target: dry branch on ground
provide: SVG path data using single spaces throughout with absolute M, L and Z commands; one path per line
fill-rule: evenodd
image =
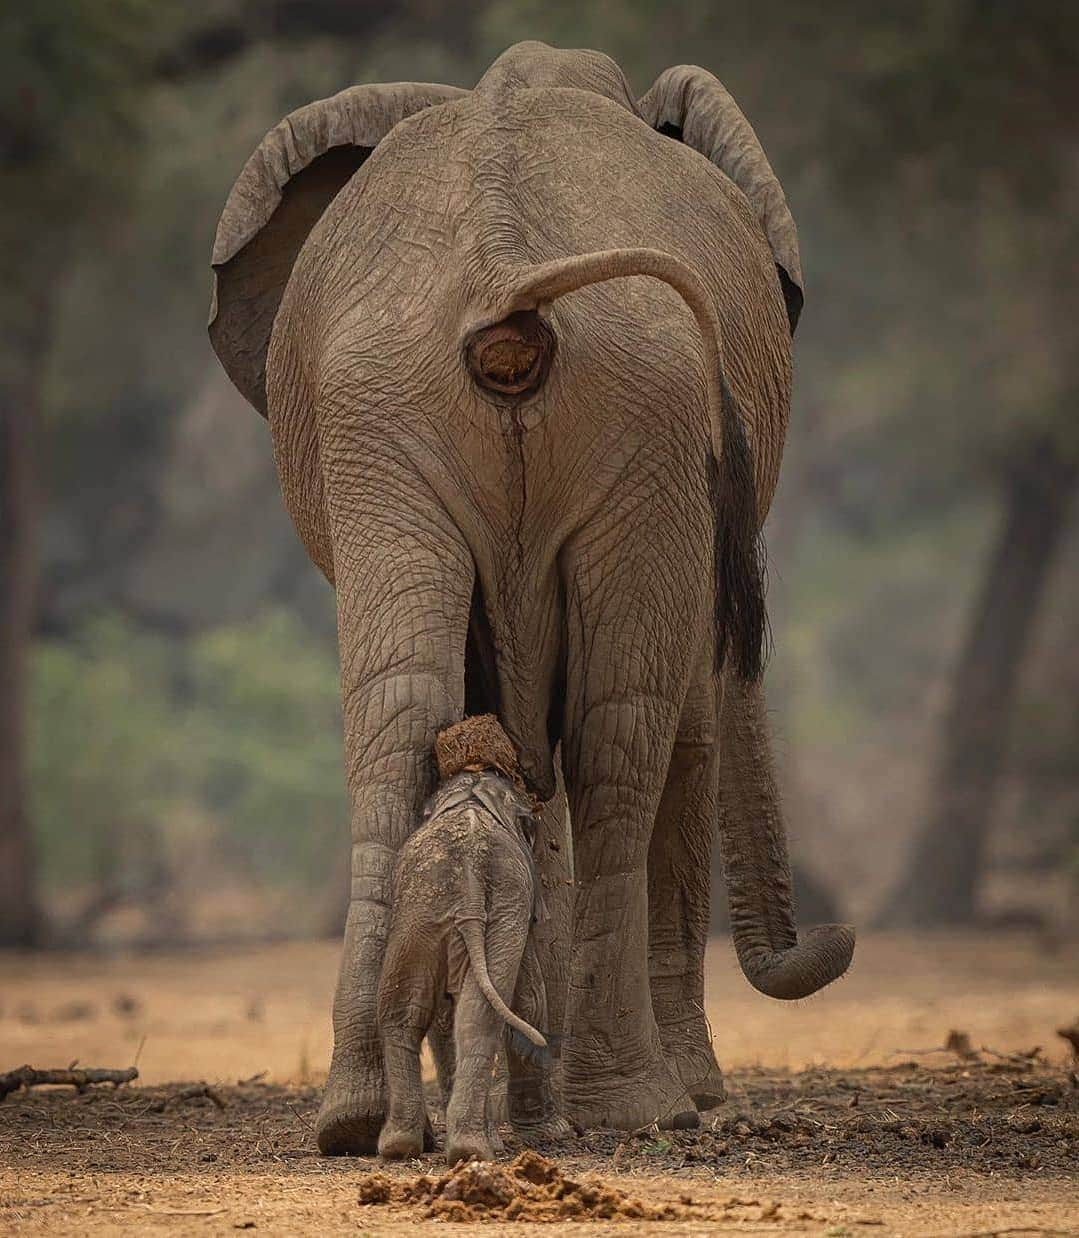
M 136 1080 L 139 1072 L 135 1066 L 122 1069 L 88 1068 L 38 1069 L 25 1065 L 12 1071 L 0 1075 L 0 1102 L 12 1092 L 20 1089 L 44 1085 L 72 1085 L 80 1092 L 94 1084 L 110 1083 L 116 1086 Z

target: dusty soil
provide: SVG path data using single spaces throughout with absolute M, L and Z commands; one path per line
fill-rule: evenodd
M 216 1234 L 250 1227 L 273 1233 L 428 1233 L 460 1217 L 452 1232 L 620 1233 L 916 1234 L 1079 1233 L 1079 1088 L 1067 1044 L 1053 1031 L 1079 1014 L 1075 956 L 1012 939 L 867 940 L 851 979 L 793 1008 L 758 998 L 737 978 L 725 945 L 713 948 L 708 1007 L 731 1097 L 696 1133 L 596 1132 L 546 1153 L 555 1164 L 523 1178 L 510 1165 L 521 1150 L 508 1133 L 506 1161 L 480 1182 L 449 1179 L 436 1156 L 401 1167 L 318 1158 L 311 1133 L 329 1041 L 327 1011 L 337 950 L 317 944 L 206 956 L 123 959 L 0 956 L 0 1070 L 27 1062 L 37 1066 L 126 1066 L 138 1055 L 143 1086 L 15 1093 L 0 1105 L 0 1232 L 107 1233 L 119 1230 Z M 977 1057 L 937 1051 L 953 1028 L 966 1031 Z M 1040 1044 L 1038 1059 L 1021 1056 Z

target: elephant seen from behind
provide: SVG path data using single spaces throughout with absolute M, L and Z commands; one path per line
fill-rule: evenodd
M 539 876 L 553 895 L 564 889 L 567 815 L 572 828 L 572 947 L 564 967 L 552 950 L 544 962 L 550 1025 L 563 1032 L 561 1063 L 566 1113 L 583 1126 L 689 1125 L 724 1093 L 702 1004 L 710 854 L 718 820 L 738 959 L 750 982 L 773 997 L 802 998 L 843 973 L 854 949 L 851 929 L 830 925 L 799 941 L 760 684 L 765 626 L 760 531 L 776 482 L 789 412 L 792 332 L 803 302 L 796 231 L 781 188 L 749 124 L 716 78 L 692 66 L 666 70 L 639 100 L 608 56 L 523 42 L 500 56 L 473 90 L 413 83 L 354 87 L 294 112 L 266 135 L 229 194 L 215 242 L 211 341 L 234 383 L 269 422 L 285 502 L 310 555 L 336 588 L 352 841 L 352 892 L 334 1012 L 334 1054 L 317 1130 L 325 1153 L 373 1153 L 388 1103 L 378 1011 L 396 860 L 435 785 L 434 738 L 466 715 L 496 714 L 517 751 L 528 792 L 546 803 Z

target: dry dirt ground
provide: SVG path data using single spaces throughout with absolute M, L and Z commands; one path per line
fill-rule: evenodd
M 300 944 L 204 954 L 104 958 L 97 956 L 0 956 L 0 1066 L 125 1066 L 138 1058 L 140 1087 L 15 1092 L 0 1104 L 0 1232 L 104 1234 L 116 1231 L 218 1234 L 253 1228 L 271 1233 L 339 1233 L 474 1232 L 604 1233 L 904 1235 L 1079 1234 L 1079 1086 L 1067 1044 L 1054 1031 L 1079 1015 L 1079 971 L 1073 951 L 1020 937 L 876 939 L 862 940 L 851 976 L 809 1001 L 787 1006 L 756 996 L 740 978 L 724 941 L 710 950 L 708 1010 L 731 1096 L 695 1133 L 593 1133 L 513 1170 L 517 1148 L 510 1137 L 505 1166 L 444 1179 L 436 1157 L 382 1173 L 376 1161 L 328 1161 L 315 1155 L 311 1131 L 329 1046 L 328 1008 L 338 950 L 331 944 Z M 966 1032 L 976 1057 L 936 1051 L 953 1029 Z

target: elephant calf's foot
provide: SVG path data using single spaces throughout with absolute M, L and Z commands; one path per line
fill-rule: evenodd
M 346 1062 L 336 1058 L 331 1067 L 316 1125 L 317 1146 L 322 1154 L 331 1156 L 372 1155 L 376 1153 L 385 1116 L 385 1085 L 380 1051 L 376 1051 L 365 1060 Z
M 700 1011 L 694 1009 L 690 1014 L 661 1019 L 661 1014 L 657 1011 L 657 1022 L 665 1059 L 681 1080 L 698 1110 L 703 1111 L 721 1105 L 727 1099 L 723 1076 L 714 1054 L 707 1022 Z
M 698 1112 L 689 1094 L 679 1078 L 658 1054 L 649 1065 L 629 1075 L 589 1072 L 583 1063 L 567 1064 L 565 1088 L 566 1108 L 570 1119 L 582 1128 L 604 1127 L 623 1130 L 637 1130 L 656 1125 L 661 1129 L 695 1129 L 699 1124 Z

